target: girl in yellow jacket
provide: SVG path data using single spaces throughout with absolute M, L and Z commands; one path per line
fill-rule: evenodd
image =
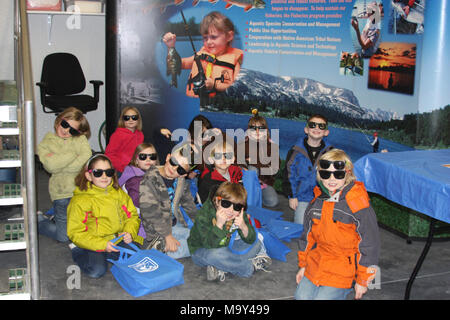
M 104 275 L 108 268 L 107 259 L 117 259 L 119 251 L 113 246 L 115 245 L 111 240 L 122 234 L 124 244 L 118 244 L 125 247 L 133 241 L 142 244 L 142 238 L 137 235 L 140 223 L 140 219 L 131 198 L 119 187 L 116 173 L 109 158 L 102 154 L 98 154 L 91 157 L 75 179 L 76 189 L 68 207 L 67 235 L 72 242 L 69 246 L 72 250 L 72 258 L 84 273 L 93 278 L 98 278 Z

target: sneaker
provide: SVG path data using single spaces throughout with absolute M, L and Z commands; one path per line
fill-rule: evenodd
M 53 221 L 54 219 L 54 214 L 52 215 L 48 215 L 46 211 L 46 213 L 41 212 L 43 211 L 38 210 L 37 213 L 38 221 L 42 221 L 46 219 L 47 220 Z
M 272 261 L 270 257 L 266 255 L 259 255 L 251 259 L 254 267 L 255 271 L 261 270 L 265 272 L 272 272 L 267 269 L 270 265 L 271 265 Z
M 165 245 L 164 240 L 162 237 L 158 236 L 156 238 L 152 239 L 147 247 L 147 249 L 154 249 L 159 251 L 164 252 Z
M 208 265 L 206 270 L 207 276 L 207 280 L 209 281 L 213 281 L 217 280 L 221 282 L 225 281 L 225 272 L 216 268 L 216 267 L 209 265 Z

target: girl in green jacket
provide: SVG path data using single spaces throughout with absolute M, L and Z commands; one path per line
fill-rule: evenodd
M 48 132 L 39 144 L 37 149 L 39 158 L 45 170 L 51 174 L 49 181 L 49 191 L 50 197 L 53 203 L 54 216 L 53 220 L 47 219 L 43 215 L 38 215 L 38 221 L 39 233 L 43 234 L 60 242 L 64 242 L 68 241 L 66 228 L 67 222 L 67 207 L 75 189 L 75 184 L 74 179 L 80 170 L 92 154 L 88 139 L 90 136 L 90 127 L 88 122 L 81 111 L 74 107 L 70 107 L 65 110 L 56 117 L 54 124 L 54 132 Z
M 68 207 L 67 235 L 72 242 L 69 246 L 72 250 L 72 258 L 84 273 L 93 278 L 98 278 L 104 275 L 108 269 L 107 259 L 117 260 L 119 251 L 111 240 L 122 235 L 124 244 L 118 244 L 125 247 L 133 241 L 142 244 L 142 238 L 137 234 L 139 229 L 140 221 L 137 210 L 128 194 L 119 187 L 117 175 L 111 164 L 110 159 L 101 153 L 92 157 L 78 175 L 75 180 L 77 187 Z

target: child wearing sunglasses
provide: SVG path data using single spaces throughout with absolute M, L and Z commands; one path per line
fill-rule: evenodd
M 322 154 L 334 148 L 323 139 L 329 135 L 328 122 L 324 116 L 316 114 L 310 117 L 307 121 L 304 130 L 306 137 L 301 137 L 292 148 L 288 151 L 284 168 L 282 173 L 283 179 L 282 187 L 284 194 L 289 198 L 289 207 L 295 211 L 294 216 L 294 223 L 303 224 L 305 210 L 309 203 L 314 198 L 313 190 L 316 185 L 316 174 L 317 160 Z
M 50 173 L 49 186 L 49 192 L 54 213 L 53 220 L 47 219 L 42 215 L 38 215 L 38 225 L 39 233 L 61 242 L 68 241 L 66 228 L 67 222 L 67 207 L 75 189 L 75 177 L 86 161 L 91 157 L 92 153 L 88 140 L 90 136 L 90 127 L 87 120 L 81 111 L 73 107 L 66 109 L 56 117 L 54 124 L 54 132 L 48 132 L 37 147 L 37 151 L 40 161 L 47 172 Z
M 150 169 L 149 168 L 158 164 L 158 157 L 154 146 L 150 143 L 141 143 L 136 149 L 128 166 L 126 166 L 123 173 L 119 179 L 119 184 L 128 194 L 132 199 L 134 204 L 138 210 L 139 214 L 139 197 L 140 183 L 146 171 Z M 144 238 L 146 238 L 145 231 L 141 223 L 141 225 L 138 234 Z
M 211 150 L 208 160 L 213 165 L 207 165 L 203 171 L 198 183 L 198 193 L 203 204 L 207 199 L 209 194 L 213 188 L 219 186 L 222 182 L 227 181 L 234 183 L 242 183 L 242 169 L 238 166 L 233 164 L 235 160 L 233 146 L 225 141 L 223 143 L 214 145 Z
M 305 300 L 322 299 L 333 300 L 344 299 L 351 290 L 354 281 L 355 299 L 360 299 L 367 291 L 367 286 L 375 276 L 379 257 L 380 245 L 379 232 L 375 213 L 370 204 L 370 199 L 362 182 L 358 182 L 353 172 L 353 165 L 347 154 L 339 149 L 334 149 L 320 156 L 318 163 L 317 180 L 319 185 L 314 188 L 314 198 L 306 209 L 303 232 L 299 240 L 298 265 L 300 269 L 296 275 L 297 287 L 295 294 L 295 299 Z
M 190 185 L 185 178 L 189 172 L 189 161 L 185 153 L 186 149 L 182 148 L 174 151 L 166 156 L 166 160 L 164 166 L 153 166 L 148 169 L 142 179 L 140 186 L 140 212 L 146 235 L 145 247 L 152 248 L 165 252 L 171 257 L 175 259 L 186 257 L 190 255 L 186 242 L 189 235 L 189 231 L 188 224 L 197 213 L 197 209 L 190 191 Z
M 247 196 L 247 192 L 242 185 L 226 181 L 222 183 L 203 205 L 197 215 L 188 240 L 189 249 L 194 263 L 202 267 L 206 267 L 207 281 L 215 280 L 224 281 L 226 272 L 241 277 L 250 277 L 257 270 L 265 270 L 265 265 L 272 263 L 267 255 L 260 256 L 262 245 L 245 211 Z M 235 237 L 232 246 L 233 251 L 229 248 L 231 237 Z
M 121 113 L 118 122 L 118 127 L 111 136 L 105 150 L 105 154 L 111 159 L 113 166 L 117 171 L 119 178 L 125 168 L 129 163 L 137 146 L 144 142 L 144 135 L 142 131 L 142 118 L 138 109 L 131 106 L 126 106 Z
M 88 160 L 75 179 L 77 187 L 68 207 L 67 235 L 72 242 L 70 246 L 73 260 L 88 277 L 98 278 L 104 275 L 108 269 L 107 259 L 117 259 L 119 252 L 111 240 L 123 234 L 122 242 L 117 245 L 125 247 L 133 241 L 142 244 L 142 238 L 137 234 L 139 229 L 140 221 L 137 211 L 130 197 L 120 188 L 116 173 L 109 158 L 102 154 L 96 154 Z
M 258 110 L 253 108 L 252 112 L 253 116 L 249 120 L 245 139 L 238 143 L 237 148 L 237 164 L 251 170 L 257 171 L 262 191 L 262 204 L 267 207 L 271 208 L 277 206 L 279 202 L 278 195 L 274 187 L 275 179 L 279 169 L 280 164 L 279 151 L 279 145 L 273 142 L 270 137 L 268 125 L 266 119 L 258 114 Z M 242 150 L 244 153 L 244 157 L 242 157 Z

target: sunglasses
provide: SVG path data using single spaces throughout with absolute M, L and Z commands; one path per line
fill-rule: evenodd
M 151 160 L 156 160 L 157 158 L 157 153 L 153 153 L 147 154 L 143 153 L 139 153 L 138 158 L 139 160 L 144 161 L 148 158 Z
M 342 170 L 345 168 L 346 162 L 344 161 L 335 161 L 323 160 L 319 160 L 319 164 L 320 168 L 324 169 L 328 169 L 332 163 L 336 170 Z
M 257 130 L 263 130 L 267 129 L 266 126 L 249 126 L 249 129 L 256 131 Z
M 214 153 L 214 159 L 217 160 L 221 160 L 223 156 L 226 160 L 231 160 L 233 158 L 234 154 L 233 152 L 229 152 L 225 153 Z
M 99 178 L 105 173 L 107 177 L 113 177 L 115 173 L 115 169 L 109 168 L 111 169 L 102 170 L 104 169 L 92 169 L 88 171 L 93 174 L 94 177 Z
M 245 209 L 245 205 L 237 203 L 234 203 L 228 200 L 226 200 L 220 197 L 217 197 L 217 198 L 220 202 L 221 206 L 224 208 L 228 208 L 232 205 L 233 205 L 233 209 L 234 211 L 238 211 L 240 212 L 244 207 Z
M 123 118 L 124 121 L 128 121 L 132 119 L 133 121 L 137 121 L 139 119 L 139 115 L 124 115 Z
M 319 174 L 322 179 L 326 180 L 330 178 L 332 173 L 335 178 L 336 179 L 340 180 L 345 178 L 346 172 L 347 171 L 341 170 L 335 171 L 319 170 Z
M 71 136 L 76 136 L 80 135 L 80 132 L 76 129 L 70 126 L 70 124 L 64 119 L 62 119 L 61 124 L 60 122 L 61 127 L 65 129 L 69 128 L 69 132 Z
M 181 176 L 189 173 L 178 163 L 171 157 L 169 160 L 170 165 L 174 167 L 176 166 L 177 168 L 177 173 Z
M 320 130 L 326 130 L 327 128 L 327 124 L 323 123 L 319 123 L 310 121 L 308 123 L 308 127 L 311 128 L 316 128 L 317 125 Z

